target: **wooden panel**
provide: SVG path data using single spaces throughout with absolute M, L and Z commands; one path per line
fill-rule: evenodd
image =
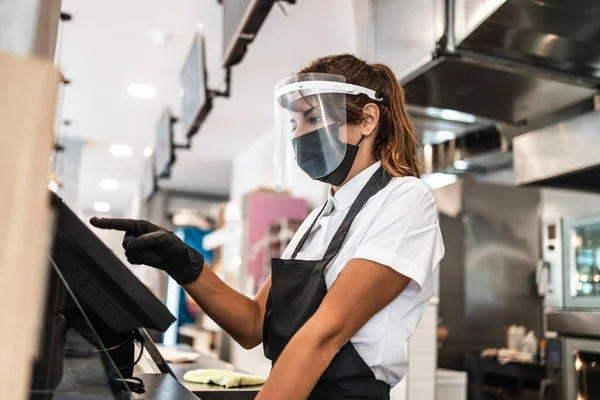
M 0 399 L 25 399 L 28 389 L 31 364 L 35 354 L 47 266 L 50 212 L 47 185 L 48 168 L 52 146 L 56 91 L 60 73 L 54 69 L 50 60 L 26 59 L 0 52 L 0 137 L 0 184 L 2 191 L 0 198 L 0 299 L 0 314 L 2 319 L 0 333 Z

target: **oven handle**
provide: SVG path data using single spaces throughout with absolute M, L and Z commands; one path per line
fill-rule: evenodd
M 539 399 L 540 400 L 547 400 L 546 396 L 548 388 L 557 386 L 557 382 L 553 379 L 543 379 L 540 384 Z

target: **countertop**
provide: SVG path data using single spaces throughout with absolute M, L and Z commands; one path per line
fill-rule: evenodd
M 225 362 L 211 355 L 196 352 L 200 357 L 195 361 L 191 363 L 169 363 L 169 365 L 179 381 L 191 392 L 202 400 L 214 400 L 218 399 L 229 400 L 247 400 L 255 398 L 261 386 L 256 386 L 232 388 L 224 388 L 218 385 L 190 383 L 183 380 L 184 374 L 188 371 L 198 369 L 222 369 L 243 372 L 238 370 L 231 364 Z M 183 351 L 193 351 L 190 346 L 184 345 L 178 345 L 177 349 Z

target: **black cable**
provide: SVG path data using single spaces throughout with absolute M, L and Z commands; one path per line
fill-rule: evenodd
M 124 367 L 120 367 L 119 370 L 124 370 L 134 366 L 141 360 L 144 350 L 144 344 L 142 343 L 140 343 L 141 347 L 141 350 L 139 355 L 137 359 L 132 363 Z
M 133 363 L 128 365 L 124 367 L 120 367 L 119 370 L 129 369 L 127 368 L 134 367 L 140 361 L 143 355 L 145 347 L 145 341 L 144 339 L 139 332 L 140 331 L 135 331 L 134 335 L 141 347 L 141 349 L 138 357 Z
M 145 385 L 142 379 L 135 377 L 128 378 L 118 379 L 113 380 L 121 385 L 121 390 L 126 389 L 132 392 L 139 394 L 145 393 Z

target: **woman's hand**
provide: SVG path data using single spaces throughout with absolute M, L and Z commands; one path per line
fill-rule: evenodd
M 204 264 L 204 259 L 201 254 L 186 244 L 172 232 L 144 220 L 101 218 L 94 217 L 89 221 L 96 228 L 117 230 L 125 232 L 123 244 L 128 261 L 132 264 L 145 264 L 165 271 L 182 286 L 194 282 L 202 271 Z
M 222 281 L 209 267 L 203 269 L 204 261 L 202 255 L 187 245 L 174 234 L 147 221 L 126 219 L 93 218 L 89 221 L 93 226 L 103 229 L 112 229 L 126 232 L 123 243 L 129 262 L 133 264 L 144 264 L 164 270 L 176 280 L 192 297 L 205 313 L 241 345 L 246 348 L 253 348 L 262 342 L 262 330 L 267 298 L 270 287 L 270 278 L 265 283 L 254 300 L 235 291 Z

